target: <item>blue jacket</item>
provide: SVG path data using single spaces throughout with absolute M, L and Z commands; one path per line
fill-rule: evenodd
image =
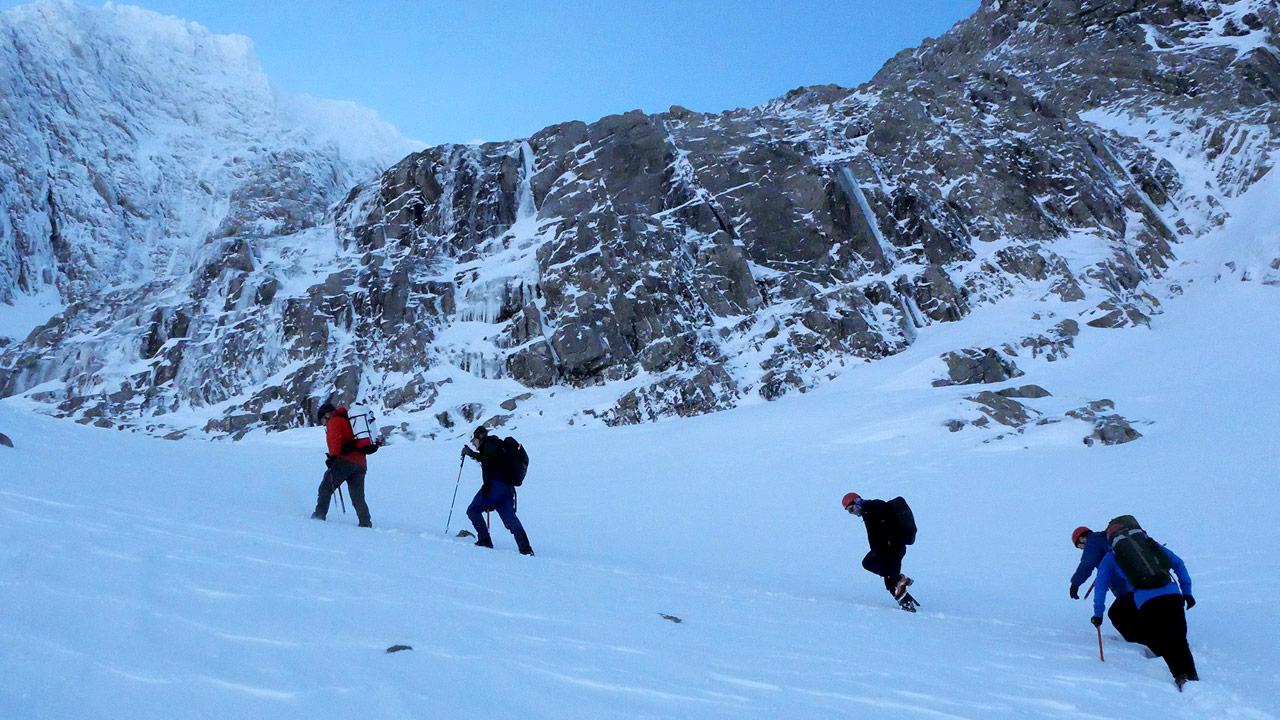
M 1091 532 L 1086 539 L 1086 544 L 1082 552 L 1080 563 L 1071 578 L 1071 585 L 1081 586 L 1098 566 L 1102 559 L 1110 550 L 1105 533 L 1101 532 Z
M 1140 609 L 1144 603 L 1155 597 L 1172 594 L 1192 595 L 1191 580 L 1183 562 L 1172 550 L 1165 549 L 1177 578 L 1177 583 L 1172 581 L 1159 588 L 1150 590 L 1133 590 L 1135 607 Z M 1122 579 L 1125 585 L 1129 585 L 1128 580 L 1116 561 L 1114 553 L 1108 552 L 1099 565 L 1097 581 L 1099 586 L 1111 587 L 1117 578 Z M 1105 607 L 1105 592 L 1101 591 L 1095 594 L 1094 609 L 1094 617 L 1102 617 Z

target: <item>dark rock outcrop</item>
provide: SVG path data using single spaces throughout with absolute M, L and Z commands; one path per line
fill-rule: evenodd
M 9 226 L 40 230 L 0 241 L 0 302 L 47 274 L 67 306 L 28 337 L 0 346 L 0 396 L 39 391 L 53 413 L 100 425 L 231 434 L 303 426 L 321 398 L 363 403 L 440 427 L 478 422 L 520 384 L 535 398 L 505 412 L 517 415 L 551 392 L 594 387 L 589 414 L 611 425 L 720 410 L 751 396 L 773 399 L 823 383 L 851 359 L 876 359 L 902 351 L 934 323 L 962 321 L 978 308 L 1015 297 L 1043 302 L 1065 317 L 1001 348 L 950 353 L 946 384 L 1002 381 L 1021 374 L 1008 357 L 1021 347 L 1054 360 L 1070 349 L 1082 323 L 1095 327 L 1143 326 L 1161 309 L 1155 293 L 1180 243 L 1212 231 L 1227 218 L 1222 198 L 1238 196 L 1265 175 L 1280 144 L 1276 11 L 1261 0 L 1132 2 L 985 0 L 971 19 L 893 58 L 862 88 L 804 87 L 759 107 L 714 114 L 633 112 L 549 127 L 524 140 L 469 146 L 447 145 L 417 152 L 347 193 L 334 158 L 305 148 L 255 154 L 227 193 L 206 203 L 229 208 L 191 248 L 182 272 L 138 284 L 91 263 L 73 237 L 101 237 L 112 258 L 128 256 L 111 234 L 124 227 L 165 227 L 174 219 L 138 217 L 135 190 L 104 176 L 75 202 L 57 195 L 80 180 L 51 181 L 25 164 L 49 155 L 46 141 L 24 130 L 0 140 L 0 185 L 14 190 Z M 502 382 L 474 408 L 444 385 L 459 372 Z M 97 146 L 81 137 L 60 137 L 60 154 L 96 158 Z M 213 420 L 191 428 L 191 408 L 204 408 Z
M 997 383 L 1025 374 L 1010 359 L 1003 356 L 996 350 L 990 348 L 980 349 L 972 348 L 964 350 L 946 353 L 941 357 L 947 366 L 948 378 L 933 381 L 933 386 L 939 386 Z
M 1134 429 L 1126 419 L 1119 415 L 1113 414 L 1098 418 L 1092 433 L 1084 439 L 1085 445 L 1092 445 L 1095 441 L 1104 445 L 1113 445 L 1127 443 L 1142 437 L 1141 433 Z

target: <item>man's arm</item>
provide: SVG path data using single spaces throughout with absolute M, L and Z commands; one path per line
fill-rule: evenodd
M 1095 581 L 1094 608 L 1094 617 L 1103 617 L 1106 605 L 1106 597 L 1113 579 L 1114 561 L 1113 557 L 1105 557 L 1097 566 L 1097 577 Z
M 346 438 L 344 438 L 343 427 L 344 423 L 340 417 L 335 416 L 330 419 L 326 426 L 326 438 L 329 454 L 335 456 L 344 454 L 343 448 Z M 349 423 L 347 423 L 346 428 L 349 434 Z
M 1164 549 L 1170 560 L 1174 571 L 1176 575 L 1181 594 L 1185 596 L 1192 596 L 1191 579 L 1182 559 L 1166 547 Z

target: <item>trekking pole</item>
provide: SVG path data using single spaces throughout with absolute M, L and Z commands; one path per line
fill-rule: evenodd
M 341 488 L 341 484 L 337 488 L 337 495 L 340 501 L 340 504 L 343 514 L 346 514 L 345 503 Z
M 1096 578 L 1090 586 L 1083 597 L 1083 599 L 1088 599 L 1089 596 L 1096 582 Z
M 456 503 L 456 497 L 463 468 L 465 464 L 465 455 L 461 461 L 457 480 L 455 484 L 455 490 L 448 517 L 446 527 L 444 534 L 448 535 L 453 510 Z
M 1105 662 L 1105 658 L 1103 652 L 1103 646 L 1102 642 L 1101 629 L 1099 625 L 1096 628 L 1098 636 L 1099 651 L 1100 657 L 1100 661 Z

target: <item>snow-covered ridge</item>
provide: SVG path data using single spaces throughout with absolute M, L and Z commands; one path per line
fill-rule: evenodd
M 1061 359 L 1081 327 L 1145 326 L 1180 285 L 1180 261 L 1253 201 L 1276 160 L 1279 14 L 1267 2 L 1007 2 L 989 3 L 941 37 L 897 55 L 863 88 L 803 87 L 760 107 L 707 116 L 677 107 L 653 117 L 636 112 L 550 127 L 525 140 L 426 149 L 375 175 L 375 150 L 399 142 L 364 111 L 296 98 L 286 103 L 251 64 L 245 43 L 213 41 L 180 21 L 160 20 L 172 49 L 228 58 L 224 67 L 122 69 L 113 52 L 45 30 L 8 36 L 27 56 L 72 57 L 70 85 L 51 60 L 0 78 L 26 93 L 1 158 L 50 158 L 0 166 L 14 180 L 0 232 L 0 291 L 39 293 L 46 308 L 51 287 L 72 304 L 0 353 L 0 395 L 23 394 L 60 417 L 175 436 L 196 430 L 231 435 L 299 426 L 324 397 L 368 403 L 388 420 L 383 431 L 439 436 L 473 423 L 516 425 L 571 393 L 575 409 L 556 422 L 624 424 L 713 411 L 808 391 L 867 359 L 881 359 L 1004 302 L 1025 308 L 1024 318 L 975 349 L 1023 364 Z M 1270 282 L 1278 268 L 1264 240 L 1248 276 Z M 337 138 L 351 113 L 368 131 L 343 147 Z M 55 1 L 24 12 L 68 9 Z
M 261 70 L 248 37 L 215 35 L 197 24 L 123 4 L 91 8 L 69 0 L 40 0 L 0 13 L 0 79 L 4 100 L 0 108 L 0 192 L 5 216 L 0 237 L 0 302 L 12 303 L 15 292 L 31 294 L 53 286 L 68 303 L 91 296 L 104 288 L 126 286 L 192 271 L 193 260 L 211 232 L 242 214 L 263 215 L 262 207 L 247 208 L 243 197 L 287 164 L 294 172 L 316 177 L 302 188 L 278 188 L 274 216 L 321 213 L 351 186 L 421 146 L 406 139 L 373 112 L 350 104 L 282 93 Z M 275 233 L 292 224 L 276 222 Z

